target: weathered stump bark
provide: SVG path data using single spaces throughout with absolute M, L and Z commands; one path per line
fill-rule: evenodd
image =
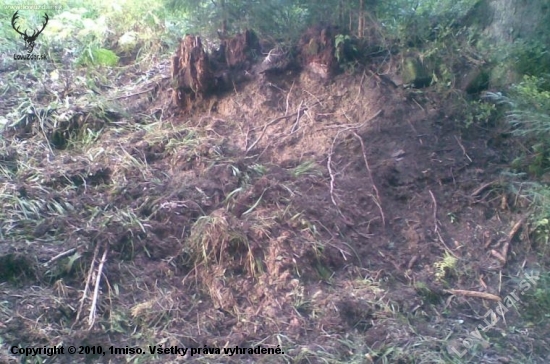
M 225 59 L 227 66 L 231 69 L 249 69 L 252 64 L 261 54 L 261 49 L 259 39 L 253 30 L 247 30 L 243 33 L 239 33 L 229 39 L 222 39 L 222 46 L 225 51 Z
M 201 100 L 211 91 L 215 84 L 213 73 L 211 69 L 208 56 L 203 47 L 199 36 L 186 35 L 180 44 L 172 61 L 172 77 L 176 83 L 174 90 L 174 100 L 179 107 L 190 111 L 195 101 Z
M 319 76 L 325 80 L 334 75 L 338 68 L 338 63 L 335 54 L 335 36 L 338 34 L 335 28 L 330 26 L 326 27 L 321 27 L 317 26 L 308 29 L 301 38 L 299 44 L 300 58 L 300 62 L 303 68 Z

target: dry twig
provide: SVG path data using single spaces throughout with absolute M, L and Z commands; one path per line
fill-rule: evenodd
M 365 70 L 362 75 L 358 89 L 359 89 L 355 99 L 353 103 L 355 104 L 358 100 L 361 94 L 363 83 L 364 79 L 366 75 L 366 74 Z
M 108 101 L 113 101 L 134 96 L 139 95 L 150 92 L 154 92 L 154 88 L 149 88 L 151 89 L 148 89 L 138 92 L 127 95 L 123 95 L 112 98 L 107 100 Z
M 296 120 L 291 129 L 290 135 L 296 132 L 299 128 L 299 121 L 301 117 L 302 113 L 301 114 L 302 109 L 303 101 L 301 101 L 299 106 L 298 107 L 297 115 Z
M 434 232 L 438 233 L 438 228 L 437 211 L 437 203 L 435 198 L 434 195 L 431 190 L 429 190 L 434 206 L 433 210 L 434 228 Z
M 508 235 L 508 238 L 504 245 L 502 249 L 502 253 L 505 258 L 507 257 L 508 250 L 511 242 L 514 238 L 523 224 L 524 224 L 527 219 L 527 215 L 521 218 L 518 222 L 516 222 Z
M 290 89 L 287 94 L 286 100 L 286 104 L 285 115 L 289 114 L 288 113 L 289 107 L 289 100 L 292 90 L 294 86 L 294 82 L 293 82 Z
M 483 292 L 464 290 L 451 289 L 447 290 L 444 290 L 445 293 L 449 293 L 449 294 L 466 296 L 470 297 L 474 297 L 491 300 L 496 301 L 501 301 L 501 299 L 499 296 L 488 293 Z
M 512 241 L 518 232 L 521 227 L 525 222 L 527 218 L 527 215 L 521 218 L 520 220 L 515 223 L 508 235 L 500 252 L 495 250 L 491 250 L 491 254 L 498 260 L 499 260 L 503 267 L 506 264 L 509 247 Z
M 461 148 L 463 152 L 463 153 L 467 158 L 471 163 L 472 161 L 472 160 L 467 153 L 465 149 L 465 148 L 457 137 L 456 134 L 454 137 L 457 142 Z
M 375 192 L 376 196 L 372 196 L 375 203 L 378 207 L 380 212 L 383 226 L 385 227 L 385 216 L 383 210 L 381 206 L 381 201 L 378 189 L 377 188 L 373 178 L 371 169 L 370 168 L 366 154 L 366 149 L 363 141 L 361 137 L 354 131 L 353 133 L 354 135 L 359 141 L 361 145 L 363 156 L 364 161 L 368 172 L 371 183 Z
M 501 253 L 496 250 L 492 249 L 491 251 L 491 255 L 497 259 L 502 265 L 502 266 L 506 263 L 506 259 Z
M 95 263 L 99 250 L 99 245 L 101 244 L 97 243 L 95 248 L 94 250 L 94 254 L 92 260 L 91 266 L 88 273 L 84 290 L 81 297 L 80 302 L 79 309 L 78 309 L 75 321 L 72 327 L 77 323 L 82 312 L 83 306 L 87 296 L 91 280 L 93 275 Z
M 96 314 L 97 308 L 97 302 L 99 291 L 99 287 L 101 280 L 103 267 L 106 260 L 107 253 L 108 251 L 108 247 L 105 247 L 97 272 L 97 274 L 92 302 L 90 309 L 90 313 L 88 319 L 89 328 L 91 329 L 95 321 Z
M 51 258 L 48 262 L 44 263 L 44 266 L 48 266 L 55 261 L 64 257 L 71 254 L 76 251 L 76 248 L 72 248 L 55 256 Z
M 332 144 L 328 155 L 327 166 L 330 178 L 330 194 L 331 200 L 334 205 L 338 210 L 339 212 L 339 208 L 334 198 L 334 185 L 335 177 L 331 167 L 332 161 L 333 150 L 336 139 L 338 135 L 334 138 L 334 139 Z
M 472 192 L 471 196 L 473 197 L 477 197 L 485 190 L 493 185 L 497 183 L 497 181 L 492 181 L 482 185 Z

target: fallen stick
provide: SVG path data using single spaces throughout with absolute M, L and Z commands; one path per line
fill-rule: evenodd
M 97 274 L 93 297 L 88 320 L 89 328 L 91 329 L 95 321 L 96 314 L 97 308 L 97 302 L 99 291 L 99 287 L 101 280 L 102 272 L 104 264 L 105 263 L 108 250 L 106 246 L 98 268 Z
M 459 295 L 463 296 L 480 298 L 485 299 L 496 301 L 501 301 L 501 299 L 499 296 L 488 293 L 480 292 L 476 291 L 462 290 L 452 289 L 448 289 L 450 290 L 443 290 L 443 292 L 455 295 Z
M 470 162 L 474 162 L 472 160 L 467 153 L 465 148 L 457 137 L 456 134 L 454 137 L 457 142 L 461 148 L 463 152 L 463 153 L 467 158 Z
M 77 323 L 82 312 L 83 306 L 87 296 L 94 269 L 95 265 L 95 261 L 99 251 L 99 243 L 97 243 L 95 248 L 94 250 L 94 254 L 91 262 L 91 266 L 88 273 L 84 290 L 81 297 L 78 311 L 74 322 L 71 328 L 75 326 Z
M 76 248 L 72 248 L 55 256 L 51 258 L 48 262 L 44 263 L 44 266 L 48 266 L 55 261 L 64 257 L 71 254 L 76 251 Z
M 503 266 L 506 264 L 507 260 L 507 256 L 509 248 L 511 242 L 514 238 L 523 224 L 524 224 L 527 218 L 527 214 L 526 216 L 523 216 L 520 220 L 515 223 L 510 232 L 507 239 L 504 244 L 501 251 L 501 255 L 504 260 L 502 261 Z
M 438 232 L 438 228 L 437 211 L 437 203 L 434 195 L 431 190 L 429 190 L 434 206 L 433 210 L 434 228 L 434 232 L 436 233 Z
M 385 216 L 383 210 L 381 206 L 381 201 L 380 197 L 379 192 L 373 178 L 366 154 L 366 149 L 363 141 L 361 137 L 354 131 L 353 133 L 354 135 L 359 141 L 361 145 L 363 157 L 373 188 L 374 192 L 375 190 L 376 197 L 373 196 L 373 199 L 378 208 L 380 212 L 383 226 L 385 227 Z
M 496 181 L 492 181 L 482 185 L 474 191 L 471 194 L 472 197 L 476 197 L 480 195 L 484 190 L 490 187 L 494 184 L 498 182 Z

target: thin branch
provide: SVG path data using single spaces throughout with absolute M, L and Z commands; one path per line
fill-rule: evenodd
M 99 243 L 97 243 L 95 248 L 94 250 L 94 254 L 92 259 L 91 266 L 88 273 L 84 290 L 81 298 L 80 301 L 79 309 L 78 309 L 75 321 L 72 326 L 76 325 L 82 312 L 83 307 L 85 299 L 86 299 L 92 277 L 94 271 L 95 263 L 99 250 Z
M 76 248 L 72 248 L 55 256 L 51 258 L 48 262 L 44 263 L 44 267 L 45 265 L 46 267 L 55 261 L 60 259 L 66 256 L 71 254 L 76 251 Z
M 97 301 L 99 292 L 99 288 L 101 280 L 103 267 L 106 260 L 108 250 L 108 246 L 106 246 L 104 251 L 98 268 L 96 281 L 94 291 L 93 297 L 88 320 L 89 328 L 91 329 L 95 321 L 96 314 L 97 308 Z
M 359 89 L 355 99 L 353 103 L 355 104 L 358 100 L 361 94 L 363 82 L 366 74 L 366 72 L 364 71 L 361 78 L 359 86 Z
M 371 169 L 370 168 L 366 154 L 366 149 L 363 141 L 361 137 L 354 131 L 353 133 L 354 135 L 359 141 L 361 145 L 363 157 L 369 176 L 372 185 L 376 195 L 376 197 L 372 196 L 375 203 L 378 207 L 380 212 L 383 226 L 385 227 L 385 216 L 383 210 L 381 206 L 381 201 L 380 197 L 379 192 L 373 178 Z
M 457 137 L 456 134 L 454 137 L 457 142 L 461 148 L 463 152 L 463 153 L 467 158 L 470 162 L 474 162 L 472 160 L 467 153 L 465 148 Z
M 334 198 L 334 187 L 335 177 L 331 167 L 333 150 L 336 139 L 338 135 L 337 134 L 333 141 L 331 147 L 329 151 L 327 163 L 327 168 L 329 173 L 330 179 L 330 195 L 332 203 L 333 203 L 338 210 L 339 212 L 339 208 Z
M 519 221 L 515 223 L 510 232 L 502 248 L 501 253 L 501 257 L 503 258 L 502 265 L 506 264 L 507 260 L 507 256 L 509 248 L 511 242 L 514 238 L 523 224 L 524 224 L 527 218 L 527 216 L 523 216 Z
M 474 291 L 462 290 L 454 289 L 450 289 L 448 290 L 444 290 L 445 293 L 449 293 L 449 294 L 480 298 L 495 301 L 501 301 L 500 297 L 495 295 L 483 292 Z
M 296 121 L 291 129 L 290 135 L 296 132 L 298 130 L 299 126 L 299 121 L 301 117 L 302 113 L 300 112 L 302 111 L 301 109 L 303 102 L 302 100 L 298 108 L 297 114 Z
M 472 197 L 477 197 L 486 189 L 492 186 L 493 185 L 498 183 L 498 181 L 492 181 L 482 185 L 474 191 L 471 194 Z
M 294 84 L 294 80 L 293 82 L 290 89 L 287 94 L 286 100 L 286 104 L 285 115 L 289 114 L 288 113 L 289 107 L 289 98 L 290 96 L 295 83 Z
M 435 198 L 434 195 L 431 190 L 429 190 L 434 206 L 433 210 L 434 228 L 434 232 L 438 233 L 438 229 L 437 212 L 437 203 Z

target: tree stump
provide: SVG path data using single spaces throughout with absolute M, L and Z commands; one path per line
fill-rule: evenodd
M 172 78 L 175 83 L 173 95 L 175 103 L 181 108 L 188 111 L 192 109 L 194 103 L 201 100 L 211 91 L 215 84 L 213 73 L 210 66 L 208 55 L 203 48 L 201 40 L 199 36 L 186 35 L 180 43 L 175 55 L 172 59 Z
M 252 64 L 261 54 L 261 49 L 259 39 L 253 30 L 245 30 L 245 32 L 236 34 L 235 36 L 229 39 L 222 39 L 222 43 L 225 53 L 225 58 L 227 66 L 231 69 L 236 69 L 245 70 L 249 69 Z
M 327 79 L 333 75 L 338 69 L 338 63 L 335 54 L 335 38 L 338 33 L 336 28 L 331 26 L 322 27 L 318 26 L 309 28 L 302 36 L 299 43 L 300 61 L 303 68 L 319 76 L 323 79 Z

